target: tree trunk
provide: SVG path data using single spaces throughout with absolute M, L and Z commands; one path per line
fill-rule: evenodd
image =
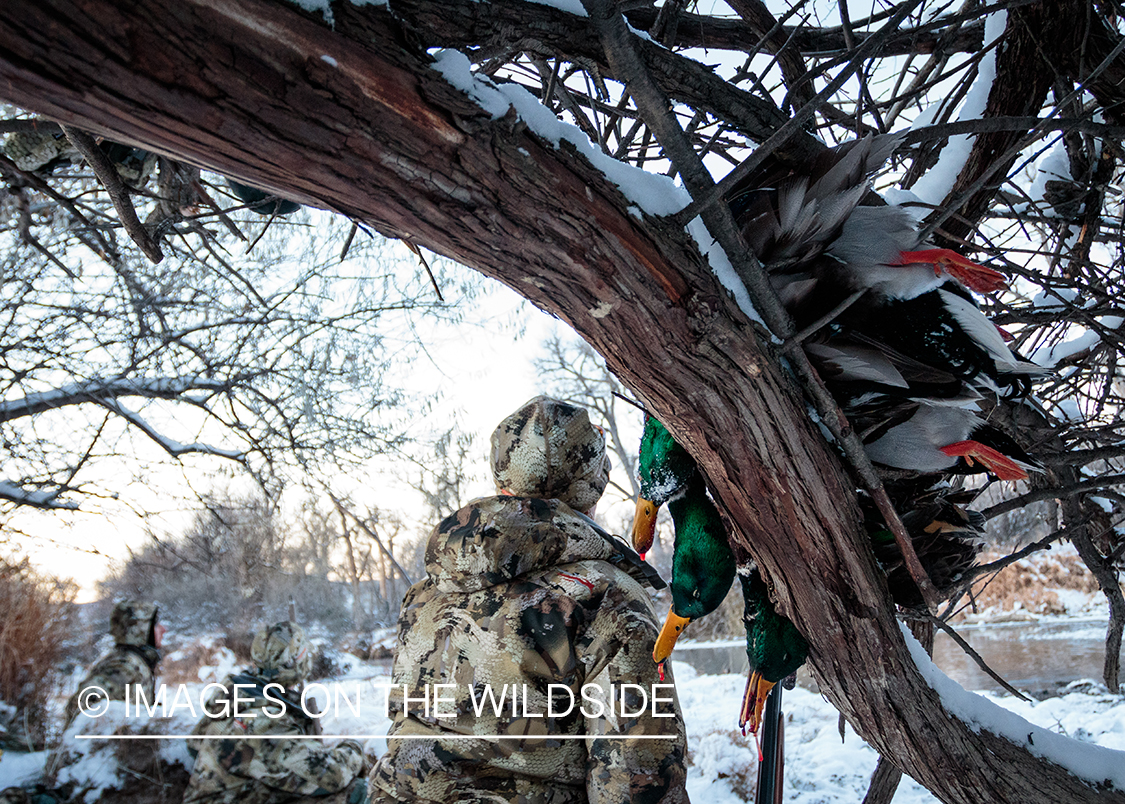
M 0 94 L 11 102 L 83 128 L 162 151 L 297 200 L 346 213 L 392 236 L 405 237 L 499 279 L 578 330 L 699 461 L 725 514 L 777 589 L 779 606 L 809 639 L 810 661 L 825 695 L 876 749 L 946 802 L 1046 801 L 1125 802 L 1125 792 L 1099 790 L 1012 742 L 951 717 L 920 675 L 908 652 L 860 524 L 854 489 L 776 358 L 718 282 L 685 232 L 662 219 L 635 216 L 620 191 L 565 143 L 559 148 L 536 136 L 512 112 L 495 120 L 433 70 L 423 48 L 410 46 L 384 8 L 336 4 L 333 28 L 291 7 L 254 0 L 82 0 L 8 0 L 0 5 Z

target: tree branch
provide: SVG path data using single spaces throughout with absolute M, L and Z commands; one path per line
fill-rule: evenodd
M 134 396 L 152 399 L 178 399 L 190 391 L 220 392 L 229 390 L 236 380 L 214 380 L 202 378 L 140 377 L 141 378 L 106 380 L 96 379 L 64 386 L 50 391 L 29 394 L 21 398 L 0 402 L 0 423 L 7 422 L 68 406 L 92 402 L 103 404 L 107 401 L 121 397 Z
M 82 155 L 90 166 L 106 190 L 125 230 L 148 258 L 154 263 L 158 263 L 164 258 L 158 244 L 154 241 L 137 216 L 128 192 L 112 162 L 105 155 L 91 136 L 73 127 L 64 125 L 62 129 L 67 138 Z
M 567 142 L 540 137 L 516 111 L 496 118 L 433 69 L 424 44 L 414 45 L 388 12 L 373 6 L 333 5 L 336 28 L 291 6 L 246 0 L 154 0 L 125 9 L 112 0 L 10 0 L 0 5 L 0 90 L 10 101 L 125 142 L 138 142 L 315 205 L 334 209 L 495 276 L 576 328 L 605 357 L 609 366 L 660 419 L 678 422 L 736 533 L 756 533 L 756 556 L 776 585 L 779 603 L 812 645 L 811 661 L 824 693 L 878 750 L 946 801 L 978 802 L 1048 800 L 1102 804 L 1125 801 L 1125 791 L 1092 787 L 1068 767 L 1033 755 L 1022 744 L 949 716 L 908 653 L 874 562 L 858 537 L 853 482 L 845 475 L 775 357 L 760 348 L 743 313 L 735 306 L 681 228 L 655 216 L 629 212 L 635 202 Z M 239 70 L 229 66 L 230 53 L 239 53 Z M 314 54 L 330 54 L 335 66 Z
M 1034 489 L 1017 497 L 993 505 L 981 512 L 987 520 L 1011 511 L 1020 509 L 1031 503 L 1044 500 L 1055 499 L 1062 500 L 1072 495 L 1083 492 L 1096 491 L 1112 486 L 1125 485 L 1125 474 L 1102 476 L 1088 480 L 1078 482 L 1065 486 L 1054 486 Z

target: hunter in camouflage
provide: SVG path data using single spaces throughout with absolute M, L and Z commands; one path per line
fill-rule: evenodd
M 410 588 L 401 612 L 389 707 L 395 719 L 388 735 L 389 751 L 369 774 L 373 804 L 399 802 L 483 804 L 680 804 L 688 800 L 685 789 L 685 735 L 671 677 L 661 680 L 651 657 L 659 626 L 644 585 L 664 585 L 624 542 L 605 532 L 588 517 L 609 479 L 602 431 L 590 424 L 585 410 L 540 396 L 506 419 L 492 436 L 492 467 L 502 496 L 477 500 L 441 522 L 429 539 L 426 555 L 428 577 Z M 625 688 L 626 713 L 620 711 L 622 684 L 637 685 Z M 483 735 L 519 736 L 525 739 L 484 739 Z M 435 706 L 419 703 L 436 695 L 443 699 Z M 613 690 L 613 714 L 605 711 Z
M 140 687 L 149 702 L 155 697 L 155 669 L 160 660 L 159 648 L 164 627 L 157 622 L 158 611 L 154 604 L 124 599 L 116 605 L 111 615 L 110 632 L 115 641 L 115 647 L 96 662 L 73 696 L 68 700 L 64 713 L 64 731 L 69 727 L 79 712 L 79 697 L 83 696 L 83 705 L 89 708 L 103 698 L 125 701 L 127 688 L 132 701 L 136 700 L 133 690 Z
M 313 797 L 321 804 L 358 804 L 366 797 L 366 786 L 361 776 L 365 763 L 362 746 L 354 740 L 346 740 L 331 748 L 315 740 L 283 738 L 319 734 L 319 721 L 305 714 L 301 701 L 301 689 L 311 670 L 312 656 L 303 629 L 288 621 L 259 630 L 250 649 L 256 667 L 247 673 L 231 676 L 207 700 L 205 714 L 192 733 L 205 738 L 191 741 L 196 758 L 183 804 L 283 804 Z M 263 735 L 280 735 L 282 739 L 245 739 Z

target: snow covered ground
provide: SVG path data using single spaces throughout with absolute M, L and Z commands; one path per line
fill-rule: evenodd
M 847 726 L 843 741 L 839 736 L 837 711 L 818 695 L 799 687 L 783 695 L 783 706 L 786 722 L 784 801 L 802 804 L 852 804 L 862 800 L 879 756 Z M 698 676 L 690 666 L 676 663 L 674 669 L 687 724 L 692 765 L 689 772 L 689 792 L 693 801 L 711 804 L 731 804 L 746 801 L 744 790 L 752 791 L 756 776 L 757 748 L 738 731 L 735 712 L 746 678 L 734 675 Z M 1105 695 L 1104 688 L 1092 683 L 1074 686 L 1082 690 L 1040 702 L 1026 703 L 1012 696 L 985 693 L 981 696 L 1041 727 L 1108 748 L 1125 750 L 1125 696 Z M 939 801 L 905 775 L 894 799 L 895 804 L 932 804 Z
M 751 737 L 743 737 L 738 729 L 736 711 L 746 679 L 740 675 L 699 675 L 691 666 L 677 661 L 673 666 L 689 736 L 689 791 L 693 801 L 709 804 L 734 804 L 752 799 L 757 770 L 757 749 Z M 878 756 L 848 727 L 841 741 L 836 711 L 817 694 L 799 687 L 783 695 L 786 724 L 785 801 L 801 804 L 853 803 L 862 800 Z M 1030 703 L 1005 695 L 982 693 L 982 697 L 1039 726 L 1086 743 L 1125 751 L 1125 696 L 1108 695 L 1101 686 L 1091 681 L 1073 684 L 1067 694 Z M 375 685 L 390 682 L 383 667 L 356 661 L 346 675 L 313 690 L 325 715 L 322 726 L 326 734 L 355 735 L 384 735 L 390 721 L 381 714 L 382 694 Z M 45 756 L 7 753 L 0 760 L 0 786 L 28 781 L 36 776 Z M 897 804 L 929 804 L 938 800 L 905 776 L 893 801 Z M 170 722 L 178 732 L 189 730 L 193 720 L 182 711 Z M 203 668 L 198 688 L 228 667 Z M 386 746 L 381 736 L 368 739 L 368 752 L 382 753 Z M 347 702 L 361 701 L 361 714 L 355 715 Z M 1081 744 L 1071 748 L 1082 754 Z

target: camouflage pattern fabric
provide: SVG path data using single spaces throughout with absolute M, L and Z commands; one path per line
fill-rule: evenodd
M 636 716 L 597 717 L 595 705 L 583 701 L 583 685 L 637 684 L 649 695 L 660 679 L 651 655 L 658 631 L 656 617 L 642 584 L 642 563 L 631 549 L 558 500 L 498 496 L 474 502 L 444 520 L 431 535 L 426 554 L 429 577 L 411 587 L 403 603 L 389 702 L 394 720 L 388 736 L 389 750 L 368 776 L 373 803 L 410 802 L 536 804 L 680 804 L 688 801 L 685 789 L 685 735 L 673 687 L 657 690 L 667 700 L 654 708 L 668 717 L 654 717 L 652 703 Z M 514 712 L 509 695 L 498 713 L 490 702 L 475 712 L 488 687 L 496 700 L 503 691 L 520 690 Z M 441 692 L 443 703 L 428 711 L 418 700 L 435 684 L 454 684 Z M 567 735 L 668 735 L 666 739 L 557 739 Z M 564 717 L 533 717 L 547 712 L 549 684 L 566 685 L 551 691 L 554 712 L 568 709 L 570 694 L 578 704 Z M 471 735 L 529 735 L 527 740 L 443 739 Z M 625 697 L 631 715 L 639 709 L 638 694 L 632 689 Z M 403 684 L 412 702 L 403 714 Z M 395 740 L 410 734 L 434 739 Z
M 64 712 L 64 731 L 70 726 L 79 711 L 79 696 L 89 687 L 101 688 L 109 700 L 125 700 L 127 684 L 130 690 L 138 686 L 142 687 L 148 700 L 153 701 L 155 694 L 155 668 L 161 656 L 154 646 L 154 632 L 157 610 L 154 604 L 128 600 L 116 604 L 111 616 L 110 631 L 116 642 L 115 647 L 96 662 L 67 703 Z M 92 705 L 102 697 L 98 695 L 85 698 L 85 703 Z
M 9 787 L 0 791 L 0 804 L 32 804 L 30 794 L 27 789 L 20 787 Z
M 237 691 L 240 699 L 236 718 L 231 703 L 234 683 L 256 682 L 262 687 L 270 682 L 264 679 L 243 675 L 224 680 L 224 689 L 213 692 L 206 704 L 208 711 L 219 715 L 227 703 L 228 714 L 224 717 L 203 717 L 192 733 L 199 735 L 223 735 L 231 739 L 192 741 L 196 758 L 183 804 L 283 804 L 312 796 L 324 804 L 346 804 L 353 795 L 364 766 L 363 750 L 357 741 L 346 740 L 331 748 L 313 740 L 252 740 L 243 738 L 261 735 L 306 735 L 318 733 L 317 721 L 306 717 L 300 708 L 300 695 L 290 692 L 285 697 L 294 705 L 282 706 L 241 687 Z M 270 697 L 277 698 L 276 688 L 270 688 Z
M 80 154 L 61 133 L 57 136 L 53 133 L 37 131 L 15 132 L 8 135 L 3 146 L 3 153 L 22 170 L 32 172 L 40 169 L 57 160 L 77 161 L 81 159 Z
M 61 799 L 50 791 L 43 790 L 38 785 L 32 788 L 10 787 L 0 791 L 0 804 L 61 804 Z
M 312 666 L 312 653 L 304 630 L 294 623 L 286 621 L 259 630 L 252 643 L 251 657 L 257 666 L 256 675 L 268 681 L 276 682 L 288 688 L 299 684 L 309 677 Z
M 601 429 L 591 424 L 586 410 L 545 396 L 538 396 L 502 421 L 491 437 L 491 467 L 498 487 L 515 495 L 560 500 L 579 511 L 587 511 L 597 503 L 608 482 L 610 465 L 605 448 L 605 438 Z

